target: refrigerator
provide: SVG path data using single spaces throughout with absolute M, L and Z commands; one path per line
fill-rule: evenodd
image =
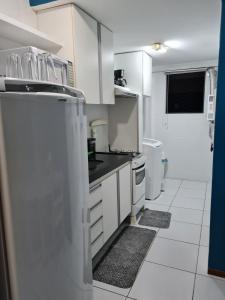
M 50 83 L 1 78 L 0 83 L 0 199 L 0 300 L 92 300 L 92 272 L 90 246 L 90 214 L 88 208 L 88 197 L 89 193 L 86 122 L 84 98 L 82 92 L 69 87 Z

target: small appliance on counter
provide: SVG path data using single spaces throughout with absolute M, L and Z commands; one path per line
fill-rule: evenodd
M 88 149 L 88 154 L 92 154 L 96 152 L 96 139 L 94 138 L 89 138 L 87 139 Z
M 124 77 L 124 70 L 122 69 L 117 69 L 119 70 L 114 70 L 114 84 L 118 85 L 119 86 L 126 87 L 127 85 L 127 81 Z

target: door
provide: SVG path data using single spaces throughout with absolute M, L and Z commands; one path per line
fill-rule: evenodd
M 4 219 L 6 223 L 6 232 L 10 271 L 10 279 L 13 292 L 13 299 L 22 300 L 44 300 L 53 299 L 57 300 L 92 299 L 91 276 L 91 264 L 90 253 L 87 247 L 88 234 L 87 229 L 88 179 L 87 172 L 86 134 L 84 125 L 86 121 L 83 115 L 83 105 L 70 102 L 65 95 L 51 96 L 36 94 L 31 94 L 0 93 L 1 112 L 0 141 L 1 147 L 1 176 L 4 183 L 3 196 Z M 6 156 L 3 156 L 3 150 Z
M 102 95 L 102 103 L 107 104 L 114 104 L 115 102 L 114 89 L 114 61 L 113 40 L 113 33 L 104 26 L 100 24 L 101 44 L 101 79 L 102 85 L 101 84 Z
M 102 183 L 103 204 L 103 220 L 104 238 L 104 242 L 106 242 L 113 233 L 118 227 L 118 206 L 117 201 L 117 177 L 116 173 L 105 179 Z
M 76 87 L 84 92 L 86 98 L 86 102 L 92 104 L 100 104 L 100 77 L 99 70 L 99 51 L 98 30 L 97 21 L 89 16 L 85 12 L 75 6 L 73 10 L 74 14 L 74 46 L 75 54 L 74 52 L 75 62 L 75 77 Z
M 127 216 L 131 213 L 131 168 L 130 164 L 120 170 L 119 173 L 119 190 L 120 208 L 120 223 L 122 223 Z

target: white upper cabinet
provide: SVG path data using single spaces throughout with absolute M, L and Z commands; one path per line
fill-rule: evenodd
M 143 79 L 143 89 L 142 94 L 145 96 L 151 96 L 152 78 L 152 58 L 145 52 L 143 52 L 143 56 L 142 57 L 143 61 L 142 65 L 142 69 L 143 75 L 142 73 Z
M 136 52 L 121 53 L 115 55 L 115 65 L 114 69 L 124 69 L 125 73 L 125 79 L 127 79 L 127 87 L 136 92 L 142 95 L 147 96 L 151 96 L 151 92 L 152 70 L 152 59 L 146 52 L 142 51 L 134 51 Z
M 92 104 L 114 104 L 114 82 L 113 63 L 114 59 L 113 50 L 113 33 L 105 27 L 101 25 L 93 18 L 79 8 L 72 4 L 65 5 L 44 10 L 38 12 L 38 28 L 54 37 L 58 40 L 62 42 L 63 46 L 57 54 L 62 57 L 72 61 L 74 68 L 75 87 L 82 90 L 86 97 L 86 102 Z
M 75 77 L 76 87 L 84 92 L 87 102 L 93 104 L 98 104 L 100 100 L 100 92 L 99 85 L 100 87 L 99 76 L 99 65 L 98 42 L 98 26 L 97 21 L 92 18 L 80 9 L 75 7 L 73 8 L 74 15 L 74 46 L 75 68 Z
M 100 24 L 100 41 L 101 53 L 100 57 L 101 61 L 100 65 L 101 67 L 101 79 L 102 85 L 101 89 L 102 95 L 101 94 L 102 103 L 107 104 L 114 104 L 115 102 L 114 89 L 114 62 L 113 41 L 113 33 L 104 26 Z

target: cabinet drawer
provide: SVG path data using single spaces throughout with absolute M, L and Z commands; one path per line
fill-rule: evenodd
M 90 217 L 91 225 L 92 225 L 99 219 L 103 216 L 103 209 L 102 200 L 100 200 L 100 201 L 96 203 L 92 208 L 91 206 L 90 213 Z
M 91 242 L 94 242 L 99 235 L 103 232 L 103 217 L 101 217 L 98 221 L 91 226 Z
M 91 189 L 89 193 L 89 207 L 91 208 L 96 205 L 99 201 L 103 199 L 102 192 L 102 185 L 100 184 L 96 186 Z
M 95 256 L 102 247 L 104 243 L 104 237 L 102 232 L 97 239 L 91 244 L 91 249 L 92 259 Z

